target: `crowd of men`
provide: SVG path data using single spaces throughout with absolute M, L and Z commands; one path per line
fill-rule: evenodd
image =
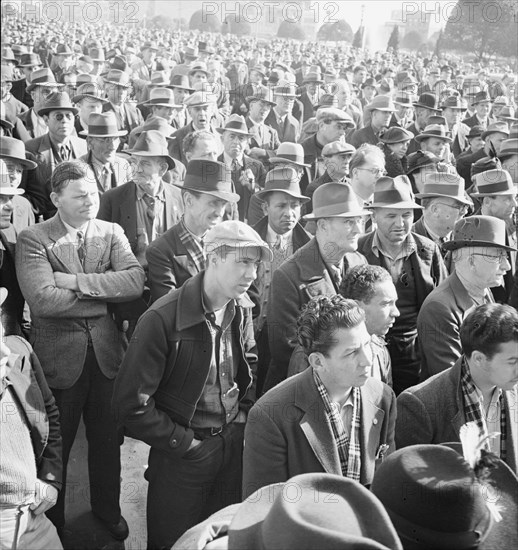
M 510 548 L 518 545 L 518 421 L 518 273 L 516 219 L 518 181 L 517 67 L 469 63 L 458 57 L 363 51 L 346 46 L 275 40 L 270 43 L 224 35 L 72 25 L 66 29 L 6 18 L 3 22 L 1 59 L 0 176 L 1 329 L 0 548 L 60 548 L 65 529 L 67 464 L 81 420 L 85 423 L 92 512 L 116 540 L 126 540 L 130 531 L 120 507 L 121 449 L 125 435 L 149 444 L 147 518 L 148 548 L 258 548 L 345 548 L 360 538 L 378 548 Z M 488 479 L 500 491 L 497 506 L 489 507 L 474 486 L 487 490 Z M 468 433 L 481 446 L 471 463 L 458 444 Z M 339 498 L 332 511 L 308 496 L 316 491 Z M 293 481 L 302 497 L 290 501 L 283 492 Z M 443 481 L 459 492 L 447 500 Z

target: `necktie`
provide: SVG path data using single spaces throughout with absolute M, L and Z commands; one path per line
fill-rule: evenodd
M 239 165 L 237 159 L 233 159 L 231 165 L 231 171 L 234 172 L 238 170 L 239 169 Z
M 59 152 L 60 156 L 62 161 L 68 161 L 69 159 L 70 152 L 68 147 L 64 145 L 60 147 Z
M 342 280 L 342 274 L 340 269 L 336 266 L 331 266 L 331 272 L 332 276 L 337 288 L 341 288 L 340 287 Z
M 81 264 L 84 268 L 84 264 L 86 256 L 86 247 L 84 238 L 84 234 L 80 231 L 77 231 L 77 253 Z
M 274 244 L 273 245 L 273 249 L 279 251 L 281 247 L 281 237 L 278 233 L 276 236 L 276 240 Z
M 157 209 L 157 200 L 152 196 L 144 193 L 143 198 L 147 206 L 146 211 L 147 215 L 153 222 L 154 220 L 156 215 Z
M 109 189 L 110 189 L 111 185 L 110 171 L 105 167 L 103 167 L 101 175 L 101 179 L 102 185 L 105 191 Z

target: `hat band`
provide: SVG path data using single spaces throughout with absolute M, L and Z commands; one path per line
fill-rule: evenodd
M 155 104 L 166 104 L 172 106 L 176 105 L 175 104 L 170 102 L 174 99 L 173 98 L 167 97 L 163 97 L 159 98 L 156 98 L 150 99 L 148 103 L 152 105 Z
M 108 135 L 119 133 L 118 126 L 94 125 L 88 125 L 88 134 L 103 135 L 110 136 Z
M 290 161 L 302 164 L 304 163 L 304 159 L 301 159 L 299 155 L 286 153 L 282 153 L 284 154 L 278 155 L 278 158 L 282 158 L 288 161 Z
M 428 184 L 424 186 L 423 194 L 432 194 L 447 195 L 453 198 L 457 197 L 461 197 L 464 199 L 462 191 L 460 185 L 450 184 Z
M 353 204 L 346 202 L 340 202 L 340 203 L 329 205 L 325 205 L 318 207 L 314 207 L 313 212 L 313 218 L 323 218 L 343 215 L 348 214 L 352 216 L 357 216 L 368 215 L 361 208 L 358 204 Z
M 392 205 L 403 202 L 414 202 L 412 196 L 405 197 L 396 189 L 391 190 L 387 190 L 374 195 L 373 201 L 373 205 L 377 204 L 381 204 L 385 205 L 389 207 Z
M 248 135 L 248 129 L 246 126 L 239 122 L 235 121 L 229 121 L 224 128 L 221 129 L 225 131 L 230 130 L 228 131 L 236 130 L 240 132 L 247 133 Z
M 503 191 L 508 191 L 513 192 L 513 189 L 509 184 L 507 180 L 503 180 L 498 182 L 493 182 L 489 184 L 486 184 L 482 186 L 478 186 L 478 192 L 490 195 L 493 193 L 499 193 Z M 515 187 L 514 192 L 517 192 Z

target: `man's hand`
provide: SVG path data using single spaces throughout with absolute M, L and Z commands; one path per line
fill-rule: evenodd
M 240 182 L 243 187 L 249 189 L 252 194 L 255 190 L 255 177 L 253 173 L 250 169 L 246 169 L 248 170 L 243 171 L 240 177 Z
M 58 497 L 58 490 L 53 486 L 40 479 L 36 480 L 35 493 L 35 502 L 30 505 L 30 508 L 35 515 L 40 515 L 55 505 Z
M 71 274 L 59 272 L 54 272 L 55 286 L 62 289 L 66 289 L 75 291 L 79 291 L 79 285 L 78 287 L 77 277 L 75 274 Z

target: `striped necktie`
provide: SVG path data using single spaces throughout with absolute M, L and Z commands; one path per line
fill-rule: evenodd
M 84 268 L 84 266 L 86 255 L 86 247 L 85 242 L 84 235 L 82 231 L 77 231 L 77 253 L 81 264 Z

